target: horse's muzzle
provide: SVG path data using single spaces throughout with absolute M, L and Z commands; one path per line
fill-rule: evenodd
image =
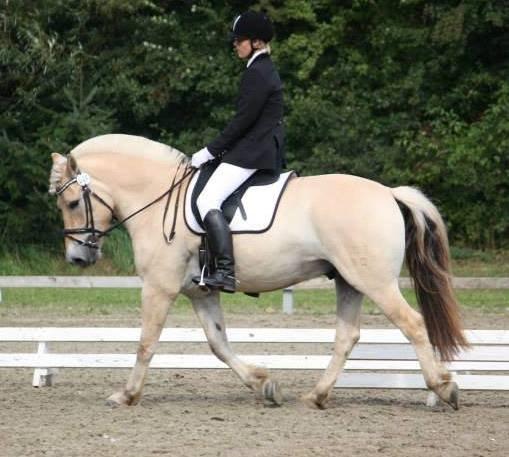
M 91 265 L 95 264 L 100 257 L 100 249 L 93 249 L 86 246 L 75 244 L 77 243 L 69 243 L 66 253 L 66 258 L 67 262 L 80 267 L 84 268 Z
M 83 257 L 73 257 L 70 259 L 70 263 L 78 266 L 84 268 L 96 262 L 94 261 L 96 260 L 81 258 Z

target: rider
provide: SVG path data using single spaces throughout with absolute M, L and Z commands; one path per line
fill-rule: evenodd
M 218 288 L 226 292 L 234 292 L 236 284 L 235 276 L 232 238 L 230 228 L 221 211 L 221 205 L 239 186 L 258 170 L 262 170 L 278 174 L 281 170 L 283 162 L 283 87 L 278 73 L 270 57 L 270 42 L 274 33 L 272 23 L 265 13 L 250 10 L 238 16 L 233 23 L 232 36 L 234 48 L 239 58 L 248 61 L 240 83 L 235 115 L 220 134 L 204 148 L 193 154 L 191 164 L 197 168 L 212 159 L 220 159 L 220 163 L 203 190 L 197 201 L 197 206 L 205 228 L 210 249 L 216 261 L 216 271 L 204 279 L 205 284 L 212 288 Z M 200 278 L 196 277 L 192 281 L 199 282 Z

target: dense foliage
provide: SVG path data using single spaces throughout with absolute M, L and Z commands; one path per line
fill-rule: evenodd
M 505 0 L 350 0 L 259 0 L 252 7 L 268 9 L 278 31 L 272 51 L 285 84 L 288 165 L 304 174 L 343 172 L 369 177 L 390 185 L 417 185 L 435 200 L 446 217 L 454 242 L 480 247 L 508 246 L 509 242 L 509 2 Z M 192 154 L 222 128 L 231 114 L 243 63 L 234 58 L 226 40 L 231 19 L 249 3 L 244 1 L 124 0 L 0 0 L 0 242 L 50 242 L 59 223 L 54 203 L 46 194 L 50 151 L 65 152 L 88 137 L 109 132 L 133 133 L 164 142 Z

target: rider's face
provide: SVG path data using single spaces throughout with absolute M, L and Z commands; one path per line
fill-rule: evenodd
M 239 58 L 244 59 L 248 58 L 252 51 L 251 42 L 249 39 L 245 38 L 236 38 L 233 43 L 235 49 Z

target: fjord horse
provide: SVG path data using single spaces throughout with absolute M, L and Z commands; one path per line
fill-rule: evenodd
M 453 408 L 458 408 L 458 388 L 443 363 L 467 344 L 462 329 L 458 306 L 453 294 L 449 269 L 449 252 L 446 229 L 438 210 L 419 190 L 409 187 L 389 188 L 369 180 L 349 175 L 331 174 L 291 179 L 281 200 L 272 227 L 262 234 L 234 234 L 235 268 L 239 291 L 262 292 L 279 289 L 332 271 L 335 275 L 337 320 L 334 352 L 325 372 L 315 387 L 301 399 L 311 407 L 323 408 L 352 348 L 359 338 L 361 302 L 364 296 L 369 297 L 404 334 L 414 346 L 427 386 Z M 170 307 L 180 293 L 189 297 L 205 331 L 212 352 L 235 372 L 246 386 L 262 394 L 266 401 L 279 405 L 282 401 L 281 389 L 265 369 L 247 365 L 232 350 L 227 339 L 218 291 L 200 289 L 190 279 L 200 273 L 198 255 L 200 238 L 188 229 L 184 220 L 182 198 L 177 191 L 189 181 L 189 162 L 185 155 L 170 147 L 144 138 L 125 135 L 104 135 L 87 140 L 74 148 L 68 156 L 52 153 L 53 164 L 50 176 L 50 193 L 58 195 L 58 205 L 63 215 L 66 259 L 70 262 L 84 266 L 94 263 L 100 256 L 100 248 L 113 216 L 123 222 L 132 240 L 136 269 L 143 281 L 142 298 L 142 330 L 135 365 L 124 388 L 108 398 L 111 405 L 134 405 L 140 400 L 148 368 Z M 399 290 L 398 279 L 405 258 L 414 283 L 422 314 L 411 308 Z

